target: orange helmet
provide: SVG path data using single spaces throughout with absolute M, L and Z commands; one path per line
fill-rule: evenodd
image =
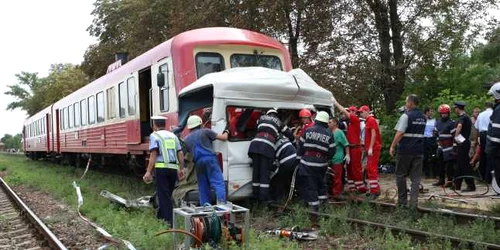
M 450 111 L 451 110 L 449 105 L 445 104 L 441 104 L 438 108 L 438 113 L 449 113 Z
M 307 109 L 302 109 L 301 111 L 300 109 L 299 116 L 301 118 L 311 118 L 312 116 L 311 112 Z

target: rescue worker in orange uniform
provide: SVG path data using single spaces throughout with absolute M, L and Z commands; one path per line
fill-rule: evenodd
M 348 117 L 349 121 L 347 128 L 347 132 L 346 136 L 349 143 L 350 161 L 347 168 L 348 190 L 351 192 L 357 191 L 361 193 L 366 193 L 367 190 L 363 182 L 362 166 L 361 162 L 362 158 L 361 135 L 361 122 L 359 118 L 356 114 L 358 109 L 354 106 L 352 106 L 347 109 L 340 104 L 334 100 L 334 104 L 344 115 Z
M 314 121 L 312 121 L 312 112 L 307 109 L 301 109 L 299 113 L 299 118 L 301 119 L 302 125 L 302 126 L 297 127 L 294 132 L 294 138 L 295 138 L 297 142 L 304 133 L 307 128 L 314 126 Z
M 365 105 L 360 107 L 359 112 L 361 117 L 365 118 L 365 129 L 364 144 L 367 157 L 367 173 L 369 188 L 370 193 L 369 198 L 376 199 L 380 194 L 380 187 L 378 181 L 378 166 L 382 144 L 381 143 L 381 137 L 379 127 L 377 122 L 373 115 L 372 115 L 369 107 Z

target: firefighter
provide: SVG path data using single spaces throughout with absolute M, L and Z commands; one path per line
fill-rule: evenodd
M 437 121 L 435 129 L 435 133 L 437 136 L 438 144 L 437 155 L 438 159 L 438 163 L 436 166 L 436 172 L 438 176 L 438 182 L 431 184 L 434 186 L 441 186 L 446 184 L 446 187 L 452 187 L 453 185 L 452 181 L 454 174 L 454 167 L 456 158 L 456 154 L 453 147 L 453 134 L 455 130 L 455 123 L 450 117 L 450 106 L 446 104 L 441 104 L 438 108 L 438 112 L 440 116 L 440 120 Z M 445 175 L 447 177 L 447 181 L 445 184 Z
M 350 158 L 350 162 L 347 168 L 348 190 L 351 192 L 357 191 L 361 193 L 366 193 L 367 190 L 363 183 L 362 164 L 361 165 L 362 157 L 361 134 L 361 122 L 359 118 L 356 114 L 358 109 L 354 106 L 352 106 L 346 109 L 337 102 L 334 102 L 334 104 L 342 113 L 348 117 L 349 122 L 347 126 L 347 132 L 346 136 L 348 140 L 349 144 Z
M 291 143 L 289 139 L 281 135 L 276 144 L 276 151 L 274 165 L 275 168 L 271 176 L 270 192 L 272 200 L 279 200 L 285 197 L 289 193 L 291 184 L 292 178 L 293 173 L 298 163 L 295 146 Z
M 301 136 L 303 136 L 305 130 L 310 127 L 314 126 L 314 122 L 312 120 L 312 112 L 307 109 L 301 109 L 299 113 L 299 117 L 301 120 L 302 126 L 298 126 L 295 130 L 294 133 L 294 137 L 297 141 L 299 140 Z
M 324 180 L 326 171 L 328 166 L 328 161 L 335 153 L 335 147 L 334 138 L 328 126 L 329 114 L 323 110 L 317 113 L 314 126 L 307 129 L 299 141 L 299 146 L 297 152 L 297 156 L 300 160 L 300 164 L 298 172 L 301 186 L 300 193 L 303 199 L 309 206 L 312 211 L 318 212 L 320 201 L 326 200 L 326 185 Z M 313 223 L 316 223 L 317 217 L 312 217 Z
M 190 132 L 185 141 L 188 151 L 192 154 L 195 165 L 199 192 L 199 197 L 200 205 L 211 204 L 210 188 L 214 189 L 217 201 L 217 204 L 226 204 L 226 193 L 223 175 L 220 166 L 213 148 L 212 142 L 217 139 L 224 141 L 228 139 L 229 130 L 225 130 L 222 134 L 218 134 L 210 129 L 202 128 L 202 119 L 196 115 L 192 115 L 188 118 L 187 127 Z
M 176 181 L 183 179 L 184 169 L 184 157 L 179 140 L 172 132 L 165 130 L 165 124 L 166 118 L 161 116 L 153 116 L 151 119 L 153 123 L 152 127 L 153 131 L 150 135 L 150 143 L 149 147 L 150 155 L 146 173 L 143 177 L 143 179 L 146 183 L 150 183 L 152 180 L 152 172 L 155 168 L 156 184 L 156 193 L 159 203 L 157 214 L 157 218 L 165 220 L 170 226 L 172 222 L 173 212 L 173 206 L 172 193 L 174 189 Z
M 471 192 L 476 190 L 473 178 L 456 178 L 462 176 L 472 176 L 472 169 L 469 164 L 470 164 L 469 153 L 471 145 L 470 137 L 472 126 L 472 122 L 469 116 L 464 112 L 465 103 L 460 101 L 454 103 L 454 110 L 458 117 L 455 130 L 454 137 L 457 144 L 456 157 L 456 166 L 457 166 L 455 174 L 455 190 L 461 190 L 461 185 L 464 179 L 468 187 L 462 192 Z
M 488 127 L 487 137 L 486 152 L 488 157 L 488 161 L 494 162 L 493 163 L 495 175 L 496 183 L 500 183 L 500 82 L 496 82 L 490 89 L 488 93 L 494 97 L 495 101 L 495 105 L 491 117 L 490 116 L 491 122 Z
M 399 143 L 396 170 L 396 182 L 398 194 L 398 205 L 407 206 L 407 177 L 409 176 L 411 181 L 410 200 L 410 206 L 416 208 L 418 204 L 418 194 L 420 185 L 423 163 L 424 139 L 424 134 L 426 122 L 426 118 L 418 108 L 419 100 L 417 96 L 412 94 L 406 97 L 406 104 L 407 112 L 401 115 L 395 128 L 396 134 L 390 147 L 390 155 L 395 157 L 395 148 Z
M 365 125 L 364 144 L 367 160 L 366 169 L 368 180 L 370 193 L 368 197 L 371 199 L 377 198 L 380 194 L 380 187 L 378 181 L 378 166 L 382 144 L 381 143 L 381 137 L 379 128 L 378 123 L 375 118 L 371 113 L 370 108 L 365 105 L 360 107 L 359 112 L 361 117 L 365 119 Z
M 278 113 L 276 109 L 271 109 L 266 112 L 266 114 L 261 116 L 257 122 L 257 134 L 250 144 L 248 154 L 252 161 L 251 165 L 253 169 L 252 180 L 252 191 L 254 198 L 261 202 L 269 202 L 270 174 L 270 170 L 272 167 L 275 155 L 276 148 L 275 144 L 281 133 L 286 134 L 288 138 L 290 136 L 290 132 L 287 126 L 282 122 L 278 116 Z

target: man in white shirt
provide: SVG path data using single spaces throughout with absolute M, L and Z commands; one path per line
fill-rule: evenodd
M 424 107 L 424 115 L 426 119 L 426 123 L 424 133 L 424 150 L 423 169 L 423 173 L 427 179 L 428 178 L 431 177 L 431 168 L 432 166 L 430 157 L 436 152 L 437 146 L 437 141 L 434 132 L 436 125 L 436 121 L 434 118 L 434 110 L 429 107 Z M 433 174 L 436 174 L 434 170 L 432 169 Z
M 482 179 L 490 183 L 492 179 L 491 171 L 493 170 L 492 165 L 487 162 L 487 156 L 485 150 L 486 142 L 488 127 L 493 110 L 493 104 L 490 102 L 485 103 L 486 110 L 485 110 L 479 114 L 474 125 L 474 127 L 478 130 L 479 134 L 480 158 L 480 162 L 479 169 Z

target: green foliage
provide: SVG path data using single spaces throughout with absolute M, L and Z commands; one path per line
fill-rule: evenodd
M 63 97 L 69 94 L 88 83 L 88 78 L 79 67 L 69 64 L 52 64 L 49 70 L 49 74 L 47 77 L 43 78 L 38 77 L 38 73 L 34 73 L 22 72 L 16 75 L 18 82 L 12 85 L 8 85 L 9 90 L 4 94 L 14 96 L 17 100 L 7 105 L 7 110 L 13 110 L 18 108 L 27 112 L 30 117 L 39 111 L 57 101 Z
M 9 134 L 5 134 L 0 140 L 3 144 L 4 142 L 4 148 L 7 149 L 20 149 L 21 147 L 21 138 L 22 138 L 21 134 L 17 134 L 14 136 L 13 136 Z

